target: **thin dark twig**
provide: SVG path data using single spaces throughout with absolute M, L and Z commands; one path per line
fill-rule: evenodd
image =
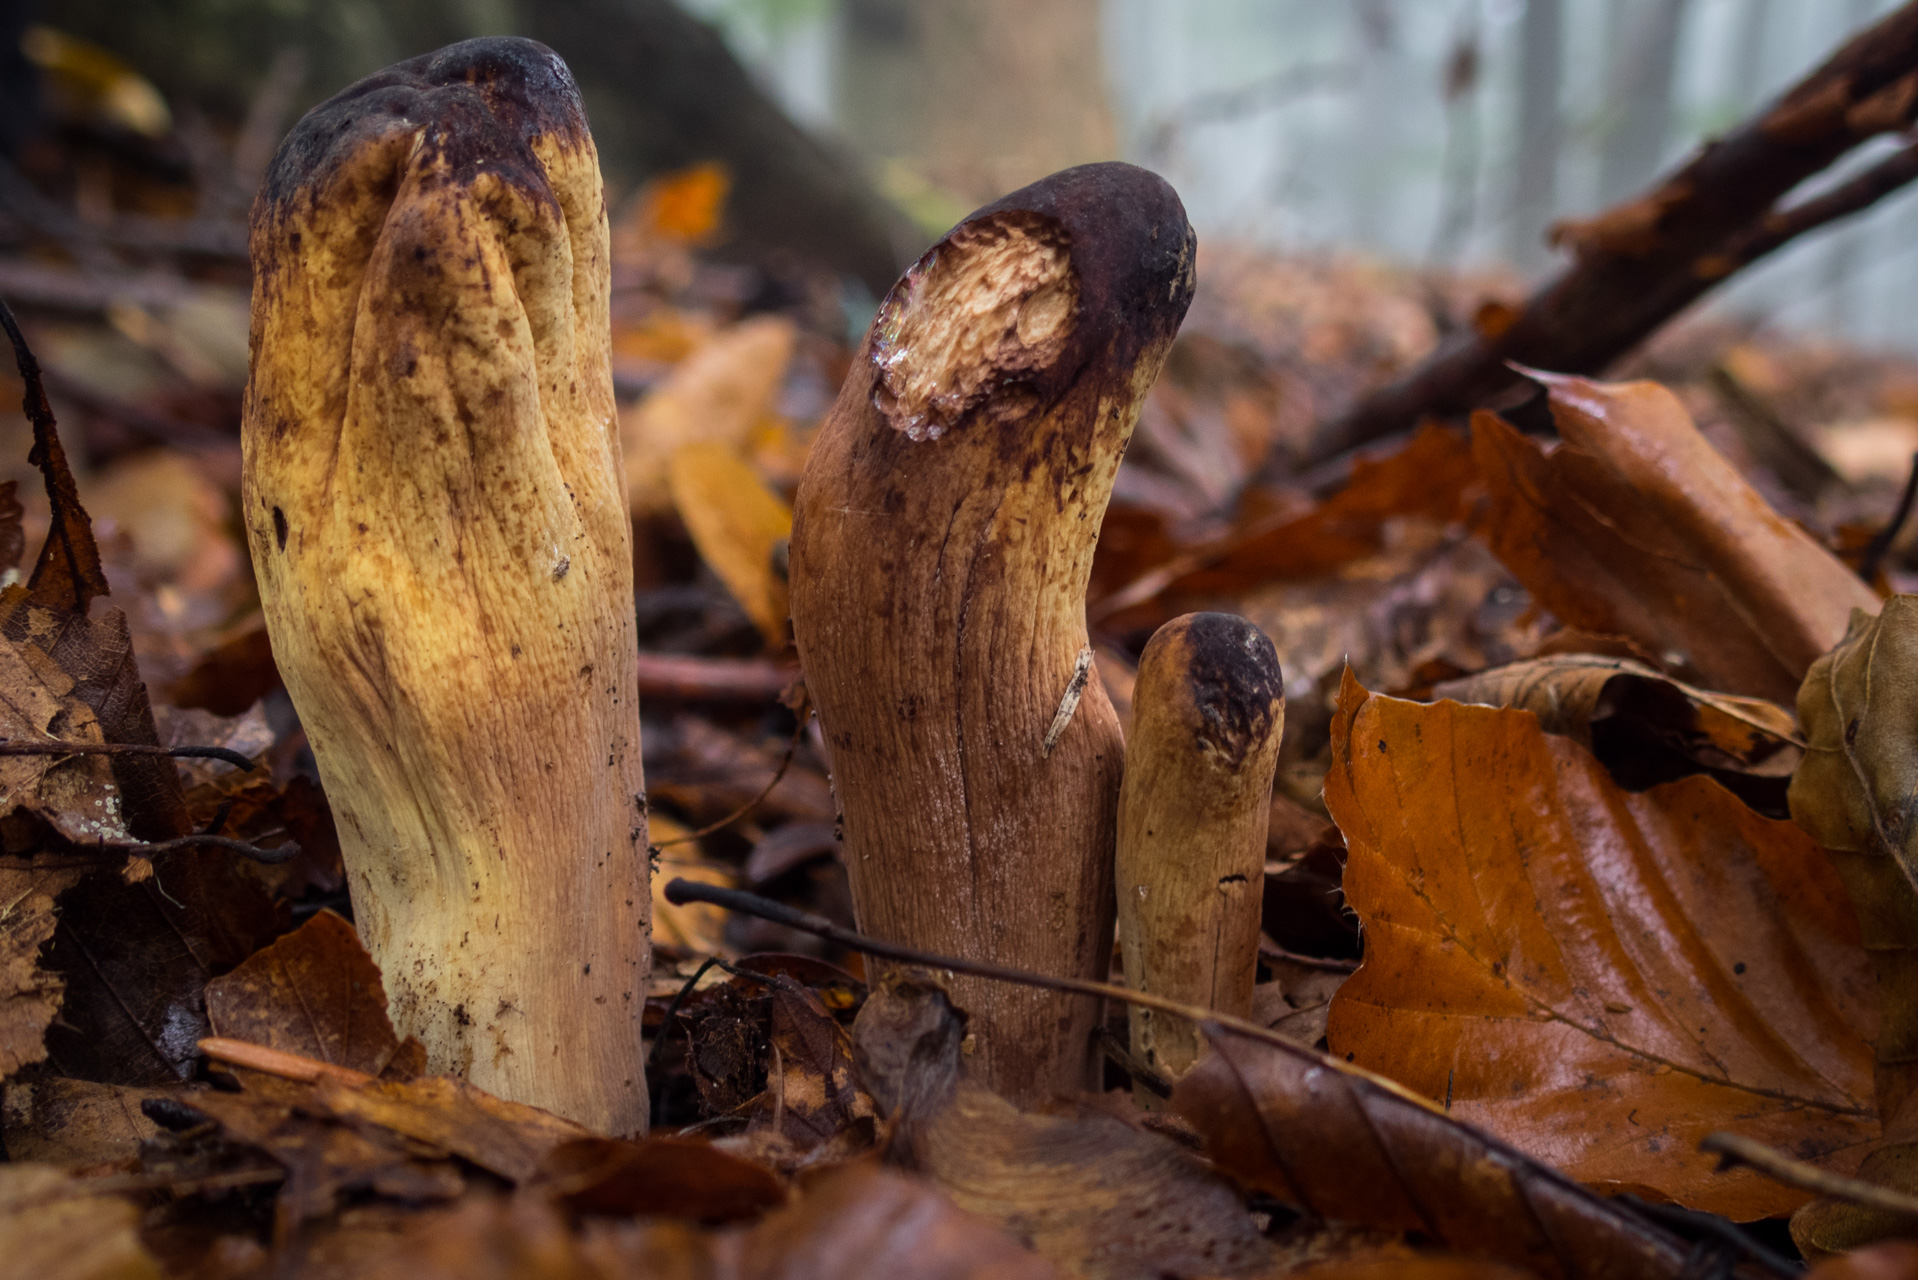
M 223 747 L 169 747 L 146 744 L 116 743 L 92 743 L 58 740 L 20 742 L 0 738 L 0 757 L 51 755 L 150 756 L 196 759 L 210 759 L 228 763 L 243 771 L 252 771 L 259 767 L 258 763 L 239 752 Z
M 662 1050 L 678 1012 L 701 978 L 713 967 L 726 965 L 722 958 L 716 955 L 707 958 L 674 996 L 667 1008 L 649 1054 L 646 1070 L 648 1079 L 656 1085 L 658 1081 L 657 1071 Z
M 1276 960 L 1323 971 L 1349 974 L 1356 972 L 1360 965 L 1361 961 L 1345 958 L 1319 957 L 1308 956 L 1288 950 L 1262 936 L 1258 946 L 1258 954 L 1261 959 Z
M 772 778 L 758 794 L 724 818 L 692 832 L 651 843 L 650 849 L 657 850 L 673 845 L 694 841 L 717 832 L 742 819 L 767 798 L 783 778 L 790 767 L 806 730 L 808 715 L 803 711 L 797 715 L 797 724 L 778 768 Z
M 1860 577 L 1868 584 L 1874 582 L 1883 561 L 1900 531 L 1909 518 L 1918 495 L 1918 454 L 1914 454 L 1912 466 L 1900 498 L 1889 522 L 1866 546 L 1858 570 Z
M 1716 1214 L 1688 1209 L 1678 1205 L 1651 1202 L 1634 1195 L 1627 1194 L 1617 1197 L 1629 1203 L 1641 1213 L 1688 1236 L 1703 1236 L 1728 1247 L 1764 1270 L 1784 1280 L 1794 1280 L 1803 1274 L 1805 1268 L 1753 1238 L 1734 1223 Z
M 1128 1044 L 1107 1027 L 1100 1027 L 1099 1042 L 1105 1056 L 1127 1073 L 1133 1081 L 1158 1098 L 1169 1098 L 1172 1091 L 1171 1085 L 1132 1051 Z
M 302 846 L 291 841 L 274 849 L 267 849 L 236 839 L 206 834 L 192 834 L 153 843 L 137 841 L 95 841 L 81 847 L 123 852 L 144 856 L 161 855 L 193 847 L 213 847 L 240 854 L 262 864 L 275 865 L 286 863 L 299 855 Z

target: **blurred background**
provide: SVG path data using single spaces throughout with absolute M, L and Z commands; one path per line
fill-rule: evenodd
M 552 43 L 579 74 L 616 193 L 658 173 L 719 156 L 731 167 L 733 234 L 748 247 L 789 249 L 882 290 L 892 268 L 969 208 L 1068 163 L 1118 156 L 1160 170 L 1181 190 L 1202 237 L 1298 253 L 1360 253 L 1399 265 L 1505 271 L 1533 279 L 1554 265 L 1546 234 L 1556 218 L 1588 215 L 1637 191 L 1700 140 L 1735 123 L 1821 60 L 1846 34 L 1894 6 L 1884 0 L 856 0 L 634 0 L 66 0 L 11 6 L 16 31 L 35 18 L 115 54 L 162 93 L 179 134 L 241 119 L 271 85 L 274 105 L 295 111 L 378 67 L 468 35 L 522 32 Z M 1855 221 L 1799 242 L 1714 299 L 1712 306 L 1788 328 L 1901 347 L 1918 343 L 1918 312 L 1902 304 L 1918 283 L 1912 201 L 1892 198 Z M 817 143 L 805 147 L 743 99 L 743 81 Z M 78 115 L 85 88 L 67 94 L 61 120 Z

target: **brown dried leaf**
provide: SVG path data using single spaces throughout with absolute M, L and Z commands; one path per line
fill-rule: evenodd
M 500 1099 L 456 1078 L 433 1076 L 410 1081 L 377 1081 L 357 1086 L 324 1079 L 313 1085 L 313 1104 L 339 1120 L 374 1126 L 448 1151 L 509 1181 L 522 1182 L 533 1177 L 549 1154 L 563 1143 L 593 1135 L 587 1128 L 534 1107 Z
M 205 992 L 208 1017 L 216 1035 L 255 1043 L 377 1076 L 387 1068 L 400 1044 L 387 1016 L 387 1002 L 378 969 L 350 924 L 331 911 L 321 911 L 295 932 L 258 951 L 230 973 L 208 984 Z
M 670 1216 L 720 1223 L 753 1218 L 787 1201 L 784 1183 L 769 1169 L 692 1138 L 658 1137 L 636 1141 L 589 1137 L 565 1141 L 546 1155 L 537 1184 L 563 1201 L 573 1212 L 616 1217 Z
M 8 480 L 0 484 L 0 571 L 17 568 L 25 551 L 25 536 L 23 527 L 24 509 L 17 496 L 18 480 Z
M 1712 781 L 1695 777 L 1637 794 L 1623 792 L 1589 753 L 1519 712 L 1450 704 L 1424 705 L 1368 694 L 1348 673 L 1335 723 L 1326 801 L 1349 842 L 1345 892 L 1365 925 L 1366 962 L 1334 999 L 1327 1033 L 1331 1050 L 1434 1099 L 1449 1098 L 1450 1111 L 1594 1186 L 1643 1191 L 1744 1220 L 1789 1211 L 1807 1197 L 1747 1173 L 1719 1176 L 1696 1145 L 1709 1131 L 1730 1129 L 1836 1168 L 1854 1165 L 1876 1132 L 1867 1038 L 1875 1027 L 1871 980 L 1844 889 L 1815 844 L 1792 824 L 1762 819 Z
M 8 1274 L 40 1280 L 160 1280 L 161 1269 L 139 1240 L 140 1210 L 128 1200 L 89 1193 L 86 1184 L 47 1164 L 0 1163 L 0 1258 Z
M 55 901 L 84 874 L 74 869 L 57 870 L 9 861 L 0 867 L 0 1080 L 47 1056 L 44 1035 L 60 1008 L 66 986 L 58 975 L 40 967 L 41 948 L 56 931 Z
M 1421 1235 L 1461 1254 L 1520 1267 L 1536 1275 L 1597 1280 L 1676 1280 L 1688 1274 L 1689 1246 L 1645 1220 L 1392 1083 L 1300 1046 L 1272 1045 L 1209 1027 L 1213 1049 L 1175 1087 L 1172 1106 L 1204 1136 L 1208 1156 L 1246 1185 L 1328 1220 Z
M 774 549 L 792 535 L 792 511 L 786 502 L 768 488 L 753 468 L 726 447 L 701 440 L 679 445 L 667 463 L 673 501 L 705 563 L 720 579 L 763 634 L 769 649 L 783 648 L 787 642 L 788 594 L 785 581 L 774 570 Z
M 51 1077 L 7 1084 L 0 1116 L 4 1124 L 5 1148 L 10 1159 L 54 1164 L 76 1169 L 126 1160 L 136 1155 L 140 1142 L 155 1135 L 159 1128 L 142 1113 L 141 1104 L 149 1099 L 178 1097 L 178 1091 L 139 1089 Z
M 776 982 L 770 989 L 769 1033 L 771 1056 L 766 1104 L 762 1108 L 762 1118 L 801 1150 L 813 1148 L 864 1122 L 869 1126 L 876 1114 L 872 1099 L 854 1078 L 850 1037 L 813 993 L 793 982 Z
M 1095 1280 L 1173 1275 L 1239 1276 L 1261 1273 L 1272 1265 L 1272 1250 L 1253 1227 L 1238 1191 L 1178 1144 L 1105 1114 L 1043 1115 L 1025 1113 L 960 1073 L 966 1015 L 952 1007 L 944 987 L 929 974 L 890 970 L 866 1002 L 853 1026 L 857 1071 L 893 1126 L 891 1157 L 930 1176 L 961 1208 L 996 1223 L 1072 1274 Z
M 810 1183 L 801 1197 L 751 1227 L 711 1232 L 670 1220 L 590 1221 L 577 1237 L 547 1199 L 534 1194 L 469 1201 L 454 1212 L 425 1220 L 358 1272 L 366 1280 L 616 1280 L 641 1276 L 663 1280 L 896 1280 L 1056 1280 L 1060 1273 L 995 1228 L 956 1208 L 930 1185 L 895 1171 L 858 1163 L 833 1169 Z
M 1875 1046 L 1877 1095 L 1887 1138 L 1860 1166 L 1860 1176 L 1908 1191 L 1918 1190 L 1918 893 L 1912 886 L 1918 867 L 1918 831 L 1912 824 L 1912 797 L 1918 793 L 1918 748 L 1910 729 L 1918 713 L 1918 597 L 1901 595 L 1890 598 L 1876 618 L 1857 611 L 1845 640 L 1811 667 L 1798 698 L 1798 712 L 1807 741 L 1805 757 L 1791 780 L 1789 803 L 1795 821 L 1827 848 L 1857 911 L 1863 939 L 1878 975 L 1881 1025 Z M 1801 1247 L 1835 1253 L 1909 1228 L 1907 1221 L 1826 1199 L 1807 1206 L 1793 1222 Z
M 1535 374 L 1547 387 L 1564 444 L 1551 454 L 1488 412 L 1474 416 L 1474 452 L 1492 497 L 1484 532 L 1492 549 L 1537 600 L 1570 627 L 1629 637 L 1674 666 L 1690 668 L 1710 688 L 1784 701 L 1793 696 L 1806 668 L 1841 637 L 1850 608 L 1876 608 L 1876 594 L 1801 530 L 1780 518 L 1698 431 L 1674 394 L 1654 383 L 1604 384 L 1580 378 Z

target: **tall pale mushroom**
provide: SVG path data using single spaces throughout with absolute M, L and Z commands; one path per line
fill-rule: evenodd
M 1192 296 L 1194 240 L 1175 192 L 1155 174 L 1116 162 L 1065 170 L 977 211 L 954 228 L 898 282 L 883 303 L 809 459 L 797 496 L 790 563 L 794 631 L 829 749 L 856 912 L 863 929 L 916 947 L 1082 978 L 1105 978 L 1113 940 L 1112 856 L 1123 747 L 1119 724 L 1090 660 L 1083 605 L 1094 545 L 1123 449 Z M 1096 1000 L 960 978 L 955 992 L 972 1014 L 971 1060 L 992 1088 L 1026 1102 L 1090 1085 Z
M 573 80 L 556 54 L 528 40 L 486 38 L 394 65 L 314 108 L 280 147 L 253 212 L 252 370 L 245 405 L 244 513 L 274 652 L 312 743 L 341 834 L 358 929 L 382 970 L 398 1028 L 424 1040 L 431 1067 L 612 1133 L 642 1132 L 648 1119 L 639 1025 L 649 964 L 649 901 L 628 525 L 610 370 L 608 231 L 597 158 Z

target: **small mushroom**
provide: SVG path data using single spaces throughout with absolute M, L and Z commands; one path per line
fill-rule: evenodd
M 629 533 L 610 370 L 608 229 L 596 154 L 570 73 L 550 49 L 523 39 L 483 39 L 458 44 L 374 74 L 312 110 L 279 148 L 253 212 L 252 366 L 243 423 L 245 517 L 274 655 L 308 734 L 340 829 L 358 929 L 382 971 L 398 1029 L 421 1037 L 432 1068 L 611 1133 L 643 1132 L 648 1116 L 639 1025 L 648 976 L 650 919 Z
M 1090 660 L 1083 603 L 1096 538 L 1122 452 L 1192 295 L 1194 239 L 1177 196 L 1160 177 L 1115 162 L 1065 170 L 982 209 L 958 224 L 897 283 L 884 301 L 808 461 L 797 496 L 790 562 L 794 631 L 830 753 L 859 925 L 888 941 L 1060 975 L 1103 979 L 1113 939 L 1112 856 L 1123 747 L 1119 724 Z M 971 1063 L 993 1089 L 1028 1103 L 1090 1085 L 1097 1000 L 959 978 L 956 998 L 972 1013 Z
M 1155 633 L 1143 653 L 1136 682 L 1120 804 L 1117 867 L 1119 933 L 1127 987 L 1244 1017 L 1250 1016 L 1256 972 L 1269 806 L 1285 716 L 1280 663 L 1271 642 L 1252 622 L 1224 613 L 1195 613 L 1172 619 Z M 1195 1024 L 1135 1007 L 1129 1011 L 1133 1055 L 1174 1081 L 1188 1071 L 1206 1046 Z

